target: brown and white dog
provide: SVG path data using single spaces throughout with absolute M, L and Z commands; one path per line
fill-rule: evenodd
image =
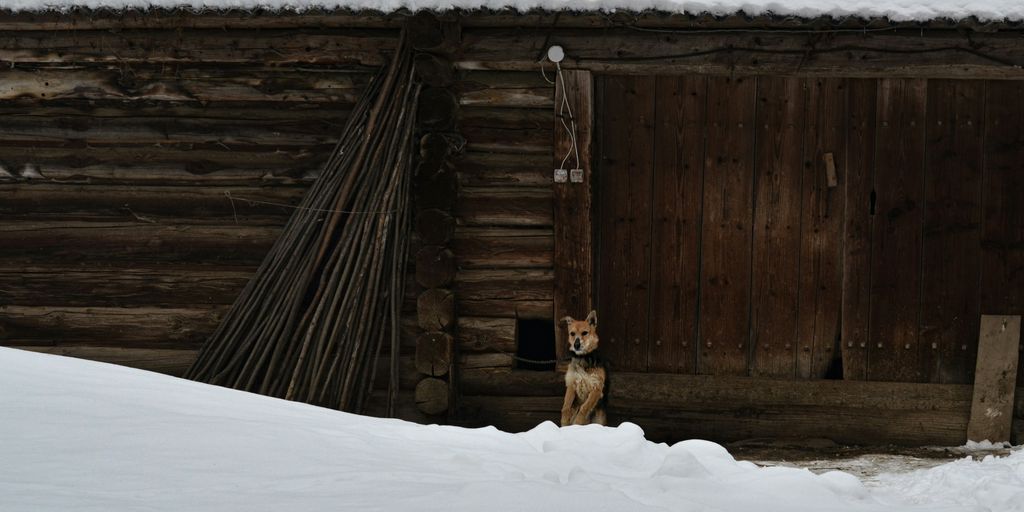
M 561 412 L 561 425 L 565 426 L 573 424 L 580 425 L 591 423 L 606 425 L 607 421 L 604 403 L 607 379 L 607 369 L 596 354 L 599 343 L 597 331 L 597 312 L 592 310 L 585 320 L 578 321 L 569 316 L 562 318 L 568 329 L 568 341 L 571 360 L 565 378 L 566 392 Z

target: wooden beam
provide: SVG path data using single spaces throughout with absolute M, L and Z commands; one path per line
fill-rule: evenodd
M 1021 316 L 982 315 L 976 372 L 970 419 L 967 430 L 967 439 L 974 441 L 1008 442 L 1011 438 L 1014 398 L 1021 334 Z
M 571 168 L 582 168 L 582 182 L 554 183 L 554 306 L 556 319 L 567 315 L 583 319 L 591 309 L 593 300 L 592 265 L 592 195 L 593 171 L 591 159 L 591 146 L 593 119 L 593 79 L 589 71 L 565 70 L 556 82 L 552 170 L 561 167 L 566 154 L 572 152 L 567 164 Z M 556 358 L 561 359 L 565 354 L 565 330 L 556 321 Z M 563 101 L 571 108 L 572 118 L 560 117 Z M 575 123 L 575 149 L 570 135 L 563 126 L 563 122 L 571 127 Z M 579 161 L 575 162 L 577 152 Z

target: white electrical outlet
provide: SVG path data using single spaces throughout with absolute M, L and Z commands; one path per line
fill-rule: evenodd
M 583 183 L 584 179 L 583 169 L 572 169 L 570 172 L 570 181 L 573 183 Z
M 564 169 L 554 169 L 554 183 L 566 183 L 568 180 L 568 170 Z

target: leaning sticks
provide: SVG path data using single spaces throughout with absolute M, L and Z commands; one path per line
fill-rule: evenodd
M 360 411 L 373 385 L 375 364 L 384 341 L 388 337 L 392 358 L 397 357 L 400 312 L 409 227 L 410 163 L 418 88 L 412 79 L 412 59 L 403 38 L 390 65 L 372 82 L 354 110 L 331 157 L 258 270 L 213 335 L 206 342 L 186 378 L 349 411 Z

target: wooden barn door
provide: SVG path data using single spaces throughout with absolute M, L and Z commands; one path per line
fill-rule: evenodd
M 1016 83 L 947 80 L 768 77 L 705 77 L 601 76 L 595 80 L 594 292 L 601 320 L 602 347 L 616 370 L 801 378 L 843 377 L 849 379 L 971 383 L 980 312 L 1012 313 L 1021 308 L 1018 285 L 1024 272 L 1011 245 L 1019 236 L 1020 203 L 1003 201 L 1020 188 L 1019 141 L 1024 129 L 1024 115 Z

